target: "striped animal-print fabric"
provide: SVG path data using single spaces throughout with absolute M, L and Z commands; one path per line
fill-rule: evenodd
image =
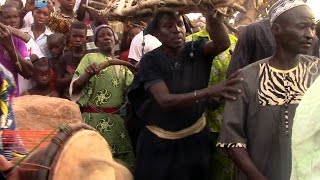
M 277 105 L 294 104 L 298 104 L 305 92 L 314 80 L 318 71 L 317 62 L 313 62 L 305 63 L 299 62 L 298 66 L 290 70 L 284 71 L 273 68 L 268 63 L 264 63 L 260 64 L 259 76 L 259 80 L 260 84 L 258 89 L 259 103 L 260 106 Z
M 216 145 L 216 147 L 227 148 L 236 148 L 234 147 L 241 148 L 245 148 L 248 146 L 246 144 L 242 143 L 222 143 L 218 142 Z

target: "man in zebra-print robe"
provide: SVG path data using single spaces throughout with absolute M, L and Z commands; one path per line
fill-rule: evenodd
M 296 108 L 305 92 L 317 77 L 319 73 L 320 63 L 316 57 L 307 56 L 301 54 L 306 54 L 310 48 L 314 35 L 314 16 L 311 11 L 311 9 L 300 0 L 283 0 L 276 3 L 274 8 L 270 13 L 270 19 L 272 27 L 272 31 L 276 42 L 276 50 L 274 55 L 268 58 L 259 61 L 244 68 L 241 75 L 244 78 L 244 82 L 234 86 L 242 89 L 242 94 L 238 97 L 236 101 L 227 101 L 225 105 L 225 110 L 222 128 L 217 146 L 225 148 L 231 158 L 239 168 L 237 179 L 282 180 L 286 180 L 290 179 L 291 167 L 291 132 L 293 119 Z

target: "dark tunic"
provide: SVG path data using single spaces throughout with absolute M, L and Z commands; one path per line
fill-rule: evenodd
M 182 54 L 178 61 L 173 61 L 167 57 L 160 47 L 146 54 L 140 61 L 140 69 L 135 78 L 128 96 L 139 119 L 142 120 L 144 125 L 154 125 L 169 131 L 177 131 L 189 127 L 199 119 L 203 113 L 207 102 L 201 102 L 182 109 L 171 111 L 163 111 L 160 107 L 148 92 L 148 88 L 158 82 L 164 81 L 171 93 L 178 94 L 192 92 L 195 90 L 202 89 L 207 87 L 212 63 L 212 57 L 204 57 L 203 52 L 203 47 L 206 40 L 194 41 L 194 58 L 190 58 L 191 46 L 191 42 L 186 44 Z M 207 175 L 209 150 L 208 130 L 206 129 L 194 135 L 182 139 L 174 140 L 168 140 L 159 138 L 144 127 L 141 133 L 137 145 L 137 157 L 135 176 L 135 180 L 146 179 L 160 180 L 179 179 L 206 179 Z
M 66 52 L 61 56 L 59 61 L 60 65 L 60 69 L 57 69 L 57 74 L 58 78 L 63 78 L 67 74 L 72 77 L 73 74 L 77 68 L 78 65 L 83 57 L 76 57 L 74 56 L 72 51 L 67 51 L 69 52 Z M 60 88 L 59 90 L 62 98 L 70 99 L 69 92 L 69 87 L 58 87 Z
M 235 85 L 243 91 L 238 97 L 236 101 L 226 101 L 222 127 L 217 146 L 227 148 L 242 148 L 246 147 L 251 159 L 259 171 L 270 180 L 289 180 L 291 169 L 291 133 L 293 120 L 296 108 L 305 92 L 317 77 L 320 72 L 319 61 L 315 57 L 300 55 L 300 61 L 297 67 L 286 71 L 278 70 L 269 66 L 268 59 L 261 60 L 244 68 L 241 75 L 245 82 Z M 240 170 L 236 179 L 243 180 L 248 179 L 246 175 Z

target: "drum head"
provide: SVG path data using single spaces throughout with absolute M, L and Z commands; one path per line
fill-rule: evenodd
M 113 160 L 111 152 L 110 152 L 108 143 L 105 140 L 99 133 L 91 130 L 81 130 L 76 132 L 70 137 L 67 140 L 54 158 L 49 176 L 49 179 L 56 180 L 72 179 L 83 180 L 96 180 L 103 179 L 114 180 L 116 175 L 115 174 L 115 170 L 110 164 Z

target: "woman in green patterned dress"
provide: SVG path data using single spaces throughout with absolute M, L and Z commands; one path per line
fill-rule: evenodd
M 99 50 L 99 53 L 89 53 L 83 57 L 74 74 L 70 87 L 70 91 L 71 99 L 79 104 L 82 111 L 82 115 L 85 123 L 95 128 L 108 142 L 114 158 L 119 159 L 124 162 L 129 169 L 132 169 L 134 164 L 134 155 L 132 146 L 127 132 L 125 128 L 124 121 L 119 114 L 120 108 L 124 104 L 126 97 L 126 90 L 131 83 L 134 75 L 125 66 L 110 66 L 100 71 L 98 69 L 98 64 L 105 61 L 114 59 L 114 47 L 116 40 L 115 34 L 111 27 L 107 25 L 101 25 L 96 28 L 94 32 L 94 41 Z

